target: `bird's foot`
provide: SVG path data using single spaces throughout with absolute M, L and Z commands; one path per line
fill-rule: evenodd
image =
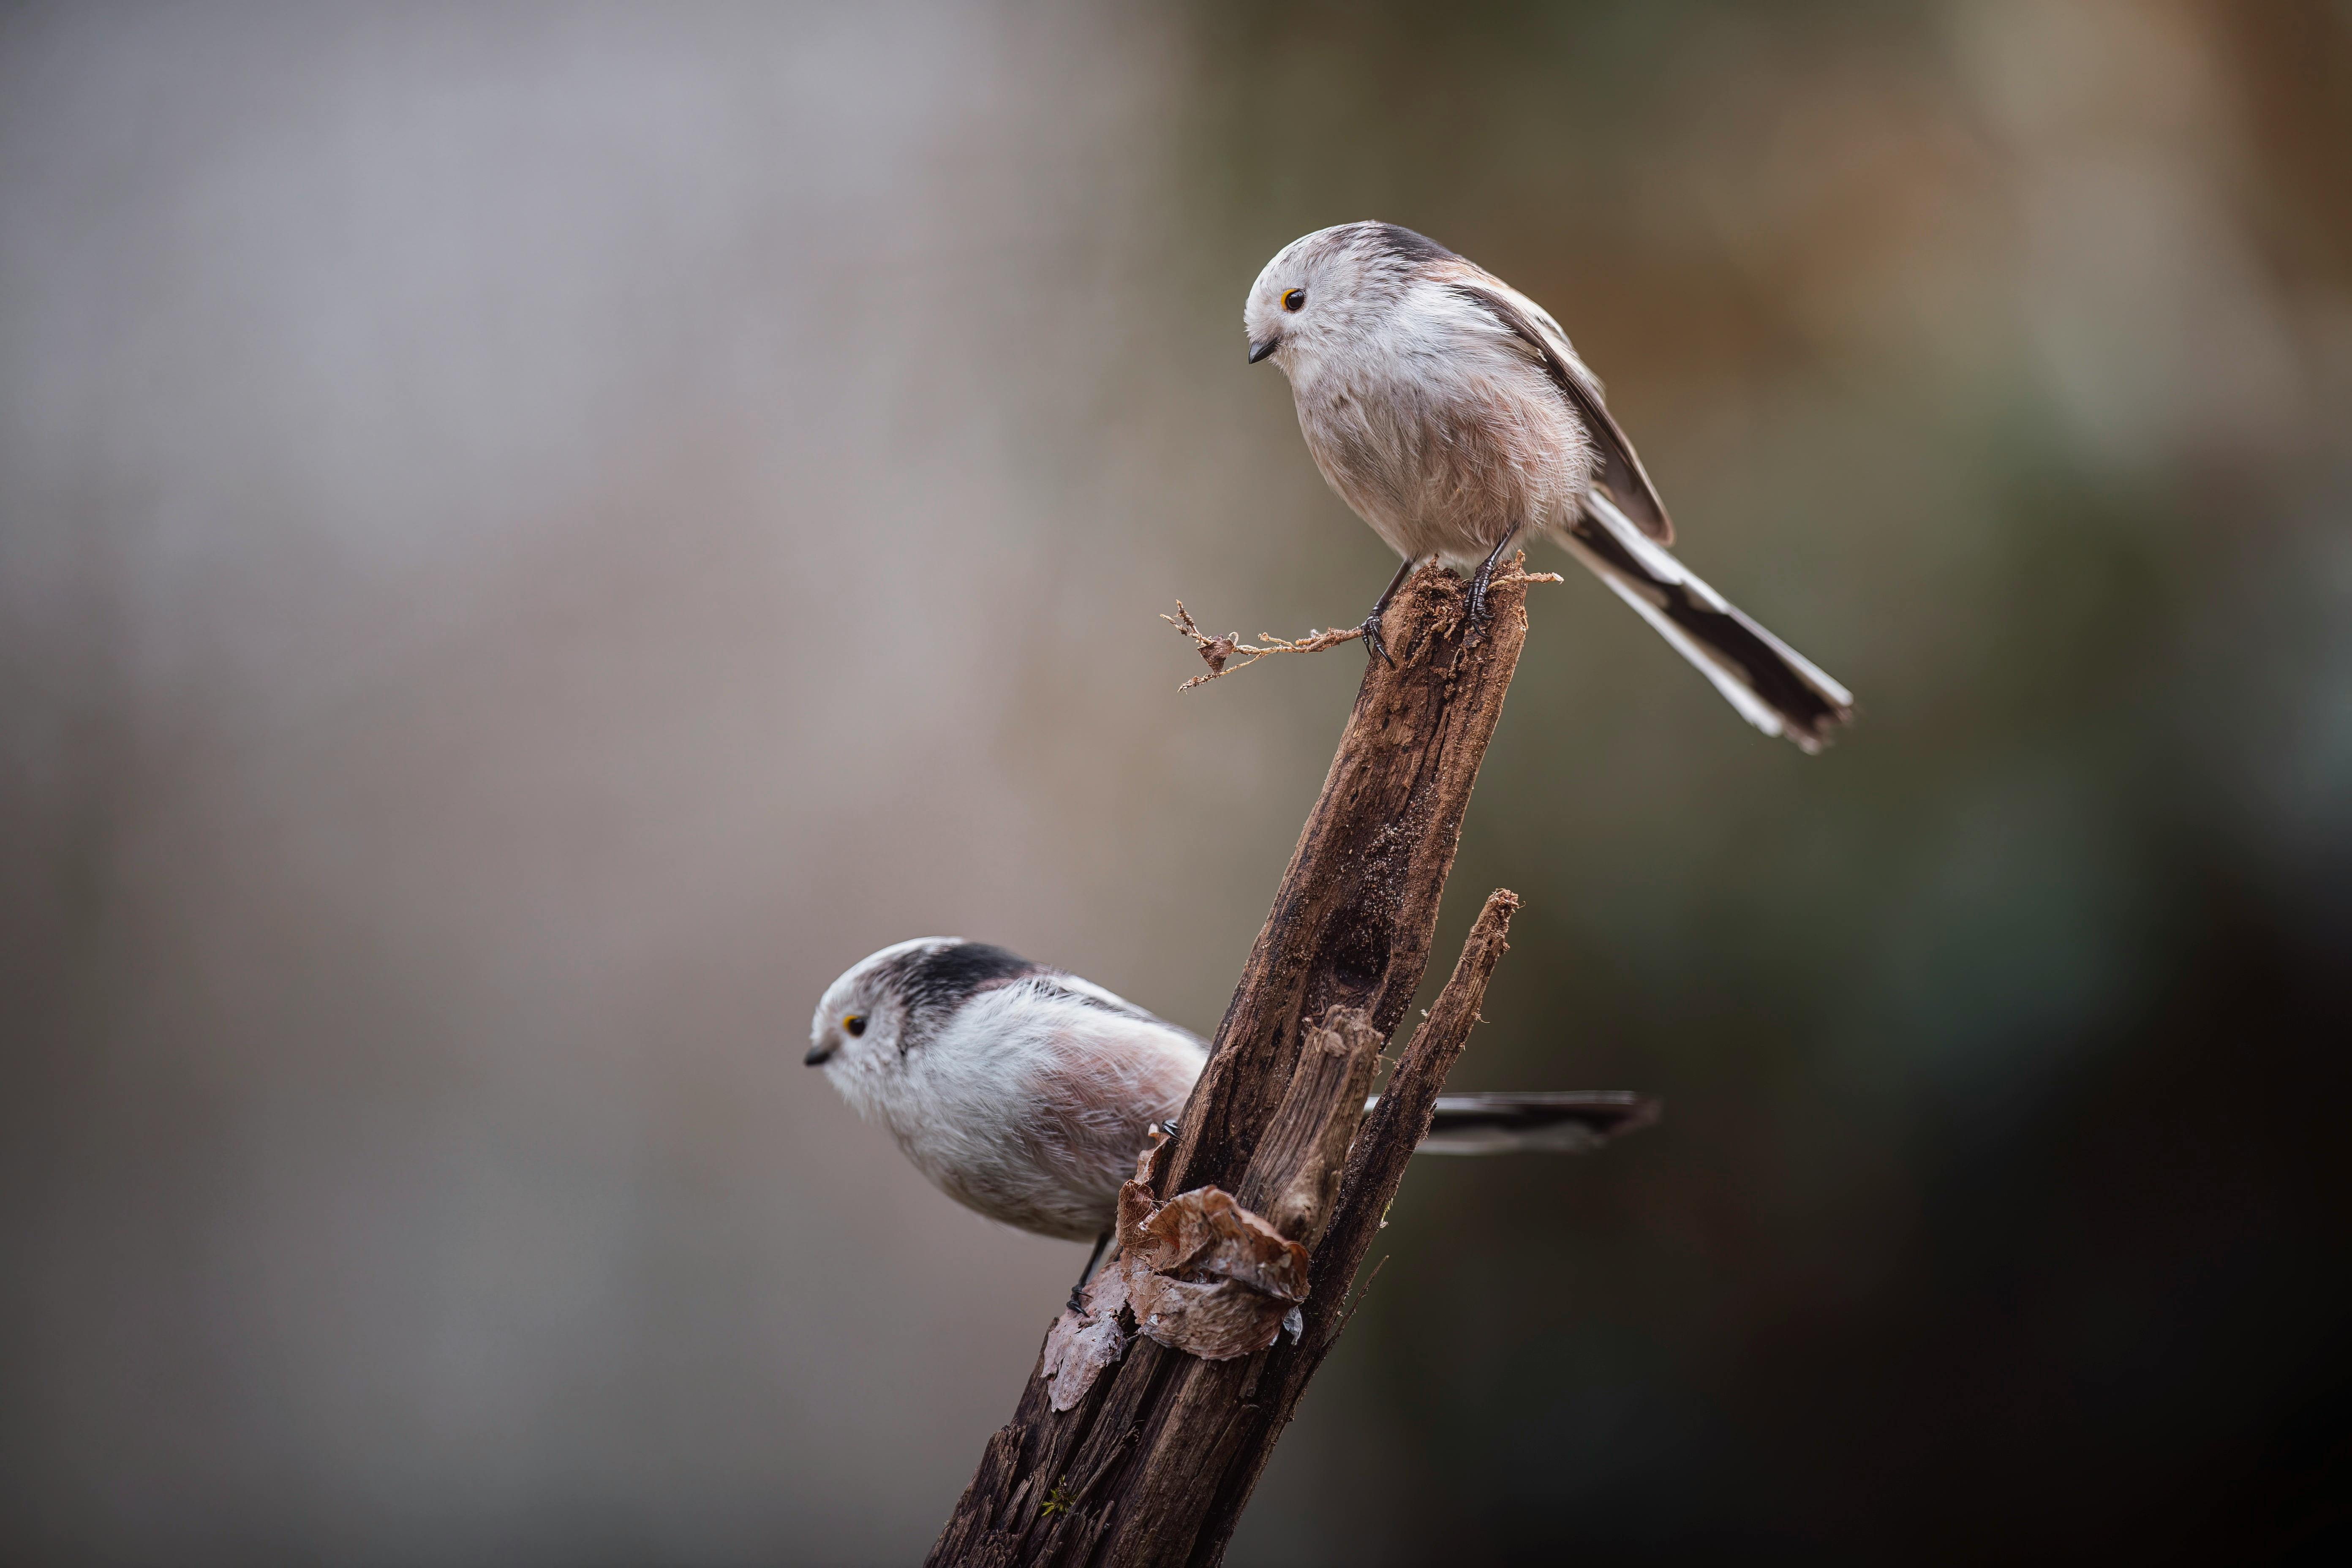
M 1491 618 L 1488 598 L 1490 587 L 1499 562 L 1517 536 L 1516 534 L 1500 543 L 1486 556 L 1472 579 L 1465 624 L 1465 647 L 1474 646 L 1482 640 Z
M 1371 657 L 1392 668 L 1396 664 L 1381 636 L 1381 623 L 1386 610 L 1418 563 L 1418 557 L 1406 555 L 1369 614 L 1357 629 L 1366 642 Z
M 1491 562 L 1473 578 L 1465 618 L 1465 647 L 1474 646 L 1482 641 L 1492 617 L 1488 598 L 1492 572 Z
M 1085 1296 L 1086 1289 L 1094 1277 L 1114 1233 L 1107 1229 L 1097 1237 L 1086 1267 L 1070 1290 L 1066 1310 L 1083 1317 L 1087 1310 Z

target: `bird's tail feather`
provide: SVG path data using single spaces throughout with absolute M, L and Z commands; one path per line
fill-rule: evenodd
M 1593 491 L 1579 521 L 1560 538 L 1562 543 L 1697 668 L 1749 722 L 1769 734 L 1784 735 L 1808 752 L 1817 752 L 1851 715 L 1853 699 L 1847 689 L 1725 600 L 1662 547 L 1646 537 L 1603 493 Z
M 1432 1126 L 1417 1152 L 1448 1154 L 1484 1154 L 1519 1152 L 1587 1152 L 1600 1148 L 1616 1137 L 1654 1123 L 1661 1111 L 1656 1100 L 1626 1091 L 1570 1091 L 1560 1092 L 1442 1094 L 1436 1100 Z

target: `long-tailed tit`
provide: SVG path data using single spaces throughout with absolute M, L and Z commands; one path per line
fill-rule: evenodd
M 1380 638 L 1381 615 L 1412 565 L 1430 557 L 1473 577 L 1473 626 L 1484 619 L 1486 587 L 1496 564 L 1517 542 L 1538 533 L 1560 542 L 1685 655 L 1751 723 L 1813 752 L 1851 713 L 1851 693 L 1718 595 L 1669 553 L 1673 526 L 1632 446 L 1605 407 L 1601 386 L 1549 313 L 1490 274 L 1423 236 L 1392 225 L 1360 221 L 1310 233 L 1278 251 L 1252 287 L 1244 310 L 1251 363 L 1271 357 L 1290 381 L 1306 444 L 1328 483 L 1405 562 L 1362 626 L 1375 657 L 1389 657 Z
M 946 1194 L 987 1216 L 1051 1237 L 1096 1242 L 1096 1258 L 1115 1225 L 1118 1195 L 1154 1124 L 1174 1121 L 1207 1058 L 1202 1039 L 1081 978 L 1022 959 L 999 947 L 951 938 L 925 938 L 887 946 L 854 965 L 829 986 L 814 1012 L 807 1056 L 864 1119 L 883 1122 L 915 1165 Z M 1656 1103 L 1627 1092 L 1442 1095 L 1423 1152 L 1481 1153 L 1521 1150 L 1586 1151 L 1654 1119 Z

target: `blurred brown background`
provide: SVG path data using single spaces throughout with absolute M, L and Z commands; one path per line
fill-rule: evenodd
M 886 941 L 958 931 L 1073 968 L 1195 1028 L 1213 1026 L 1339 729 L 1357 656 L 1281 661 L 1178 699 L 1192 657 L 1154 616 L 1180 595 L 1219 629 L 1293 632 L 1360 616 L 1392 563 L 1315 476 L 1276 373 L 1244 367 L 1242 293 L 1280 243 L 1362 216 L 1420 227 L 1549 303 L 1605 378 L 1704 574 L 1859 692 L 1866 722 L 1820 760 L 1757 736 L 1638 621 L 1582 575 L 1548 591 L 1467 830 L 1443 944 L 1496 884 L 1529 900 L 1460 1085 L 1655 1089 L 1666 1124 L 1593 1161 L 1454 1163 L 1415 1171 L 1387 1234 L 1391 1262 L 1285 1446 L 1234 1549 L 1235 1562 L 2257 1557 L 2316 1537 L 2346 1489 L 2352 701 L 2352 12 L 2338 3 L 1596 3 L 1551 6 L 8 8 L 0 21 L 0 1550 L 9 1563 L 891 1563 L 919 1555 L 1017 1390 L 1078 1251 L 1000 1230 L 940 1198 L 796 1059 L 824 982 Z

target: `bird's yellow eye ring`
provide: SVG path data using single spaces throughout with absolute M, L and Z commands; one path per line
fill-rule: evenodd
M 1302 309 L 1306 301 L 1306 290 L 1295 288 L 1287 291 L 1282 296 L 1281 302 L 1283 307 L 1286 311 L 1295 312 Z
M 845 1033 L 854 1037 L 862 1036 L 865 1032 L 866 1025 L 866 1016 L 861 1014 L 853 1014 L 843 1016 L 842 1026 Z

